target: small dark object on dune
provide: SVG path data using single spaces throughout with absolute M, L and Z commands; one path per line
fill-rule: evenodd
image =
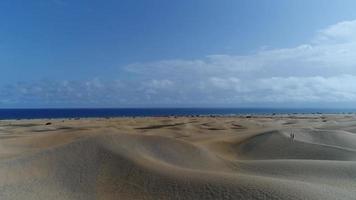
M 53 123 L 50 122 L 48 122 L 44 125 L 51 125 Z

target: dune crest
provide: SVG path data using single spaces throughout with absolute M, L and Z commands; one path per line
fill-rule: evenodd
M 245 118 L 244 117 L 196 118 L 181 117 L 177 118 L 134 118 L 66 120 L 50 120 L 51 124 L 46 125 L 47 121 L 40 120 L 0 121 L 0 199 L 169 199 L 354 199 L 356 195 L 356 132 L 356 118 L 339 115 L 326 116 L 284 116 Z M 325 123 L 325 118 L 338 123 Z

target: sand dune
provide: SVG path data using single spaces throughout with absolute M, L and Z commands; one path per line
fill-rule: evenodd
M 34 120 L 0 121 L 0 199 L 157 199 L 356 199 L 356 117 L 338 115 L 320 116 L 314 115 L 300 116 L 282 116 L 246 118 L 242 117 L 196 118 L 181 117 L 177 118 L 131 118 L 64 120 Z M 294 140 L 290 136 L 291 132 L 295 135 Z

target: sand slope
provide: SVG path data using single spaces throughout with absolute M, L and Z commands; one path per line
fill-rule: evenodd
M 338 116 L 282 116 L 252 118 L 236 117 L 212 118 L 136 118 L 65 120 L 44 120 L 0 121 L 0 199 L 219 199 L 356 199 L 356 119 L 352 116 Z M 296 138 L 290 139 L 290 133 L 294 133 Z

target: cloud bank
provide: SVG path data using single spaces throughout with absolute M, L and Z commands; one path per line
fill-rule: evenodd
M 227 106 L 284 105 L 330 104 L 339 105 L 346 103 L 356 106 L 356 20 L 341 22 L 316 32 L 315 37 L 308 42 L 293 48 L 275 49 L 265 49 L 249 55 L 210 55 L 203 58 L 191 60 L 180 59 L 141 63 L 134 63 L 120 68 L 122 73 L 131 79 L 106 80 L 94 78 L 87 81 L 41 81 L 33 83 L 19 83 L 1 87 L 0 92 L 0 105 L 43 105 L 54 106 L 58 105 L 67 106 L 106 106 L 111 107 L 124 106 L 183 106 L 187 105 L 200 106 L 229 105 Z

